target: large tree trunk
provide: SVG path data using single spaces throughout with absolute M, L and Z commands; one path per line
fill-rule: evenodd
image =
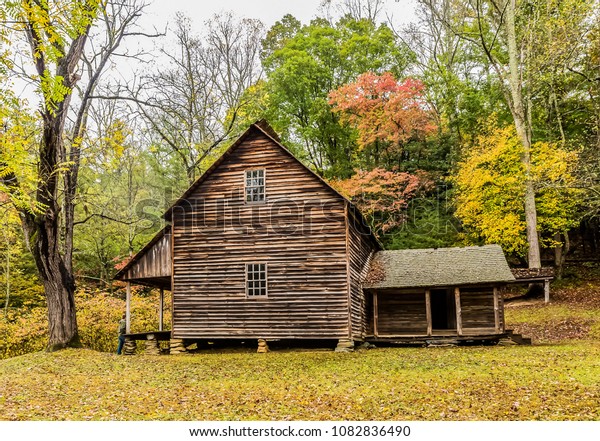
M 64 157 L 64 148 L 62 136 L 70 94 L 58 106 L 56 113 L 44 113 L 43 138 L 40 147 L 40 156 L 39 175 L 41 179 L 37 192 L 37 201 L 44 209 L 43 213 L 33 214 L 22 210 L 22 215 L 26 237 L 35 261 L 38 272 L 44 286 L 48 310 L 49 332 L 49 340 L 47 348 L 50 351 L 72 346 L 80 346 L 79 342 L 74 297 L 75 283 L 70 264 L 66 264 L 61 247 L 60 200 L 59 195 L 59 174 L 57 170 Z
M 47 349 L 51 351 L 68 347 L 80 347 L 77 325 L 74 294 L 75 284 L 73 275 L 67 268 L 60 252 L 59 233 L 58 222 L 53 219 L 46 218 L 44 222 L 37 225 L 32 246 L 33 255 L 44 286 L 47 301 L 49 330 L 49 340 Z

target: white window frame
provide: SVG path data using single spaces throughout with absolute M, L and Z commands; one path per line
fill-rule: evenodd
M 266 202 L 266 168 L 259 168 L 257 169 L 249 169 L 244 171 L 243 180 L 244 178 L 244 194 L 243 192 L 244 203 L 249 204 L 260 204 Z M 262 200 L 255 201 L 253 200 L 248 200 L 248 195 L 247 190 L 250 188 L 260 188 L 260 185 L 248 185 L 248 180 L 256 179 L 260 179 L 258 176 L 255 178 L 251 176 L 248 179 L 248 174 L 254 172 L 262 172 Z
M 266 262 L 249 262 L 245 264 L 245 286 L 246 298 L 251 299 L 263 299 L 268 297 L 268 266 Z M 250 272 L 253 274 L 261 274 L 260 267 L 258 271 L 253 268 L 251 272 L 248 267 L 255 265 L 264 265 L 264 279 L 258 278 L 259 279 L 253 278 L 252 282 L 260 282 L 264 281 L 264 294 L 260 293 L 263 288 L 259 286 L 258 288 L 254 287 L 250 288 L 249 284 L 251 281 L 248 276 Z M 250 293 L 251 289 L 254 293 L 257 289 L 260 294 Z

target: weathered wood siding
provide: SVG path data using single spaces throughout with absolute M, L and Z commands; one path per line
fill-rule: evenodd
M 382 291 L 378 291 L 378 321 L 377 330 L 379 336 L 408 334 L 406 335 L 427 335 L 427 322 L 425 296 L 424 291 L 411 293 L 386 293 Z
M 159 278 L 170 277 L 172 269 L 171 260 L 171 235 L 169 230 L 165 234 L 147 249 L 142 251 L 140 255 L 136 257 L 136 261 L 131 266 L 123 275 L 122 280 L 138 280 Z
M 173 209 L 174 249 L 173 334 L 175 338 L 341 338 L 349 336 L 345 206 L 343 199 L 329 188 L 271 140 L 255 129 L 225 158 L 187 198 L 188 202 Z M 245 288 L 245 263 L 267 263 L 267 298 L 247 298 Z M 245 170 L 265 168 L 266 184 L 266 203 L 245 203 L 243 196 Z
M 465 288 L 461 288 L 460 292 L 460 296 L 462 320 L 462 325 L 463 329 L 476 328 L 488 328 L 493 329 L 495 325 L 493 286 L 484 286 L 486 287 Z
M 368 272 L 370 261 L 374 251 L 378 248 L 370 237 L 366 226 L 362 225 L 358 217 L 354 214 L 352 209 L 348 209 L 348 252 L 350 275 L 350 296 L 351 306 L 350 310 L 352 337 L 359 340 L 365 337 L 369 332 L 369 322 L 371 321 L 372 309 L 368 307 L 367 300 L 362 288 L 362 284 Z

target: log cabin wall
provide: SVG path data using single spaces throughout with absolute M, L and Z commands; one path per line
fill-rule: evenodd
M 476 328 L 489 328 L 493 331 L 495 324 L 493 286 L 481 286 L 483 287 L 463 288 L 460 289 L 460 295 L 462 322 L 463 329 Z
M 369 324 L 372 313 L 372 307 L 367 301 L 367 297 L 363 291 L 362 284 L 368 272 L 372 255 L 379 247 L 371 236 L 367 226 L 362 223 L 360 219 L 351 208 L 348 210 L 348 253 L 350 276 L 350 298 L 351 306 L 350 310 L 352 338 L 359 340 L 365 337 L 369 332 Z
M 231 150 L 194 191 L 187 195 L 185 203 L 177 205 L 172 212 L 174 236 L 173 284 L 173 337 L 181 338 L 343 338 L 349 335 L 345 202 L 342 198 L 264 134 L 254 128 L 235 149 Z M 246 294 L 246 263 L 266 263 L 267 295 L 248 298 Z M 245 171 L 265 169 L 265 202 L 246 203 L 244 199 Z
M 377 295 L 378 311 L 378 322 L 377 327 L 378 335 L 383 337 L 387 336 L 410 335 L 427 335 L 427 320 L 425 295 L 424 291 L 406 292 L 399 293 L 392 290 L 388 291 L 378 291 Z
M 171 276 L 171 239 L 170 228 L 167 227 L 137 255 L 127 270 L 125 270 L 121 280 L 141 280 L 148 279 L 167 278 Z

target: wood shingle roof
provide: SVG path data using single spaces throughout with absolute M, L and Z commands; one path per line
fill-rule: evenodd
M 401 288 L 424 287 L 441 287 L 511 282 L 515 281 L 500 245 L 487 245 L 470 247 L 430 249 L 378 251 L 374 256 L 369 273 L 363 286 L 367 288 Z

